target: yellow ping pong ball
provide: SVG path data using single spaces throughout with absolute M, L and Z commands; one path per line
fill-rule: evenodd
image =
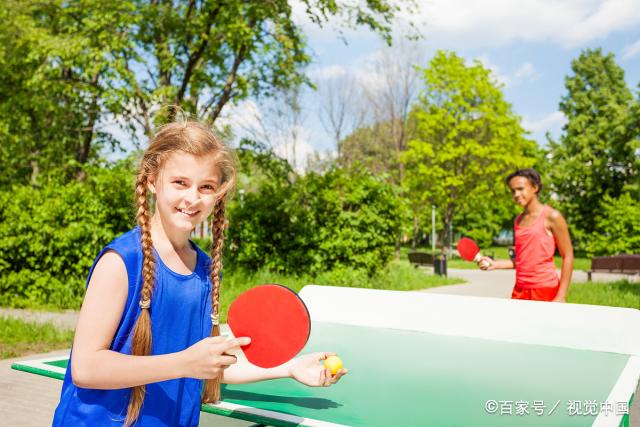
M 325 359 L 324 364 L 325 368 L 330 370 L 331 374 L 334 375 L 343 367 L 343 363 L 341 359 L 339 357 L 335 356 L 330 356 Z

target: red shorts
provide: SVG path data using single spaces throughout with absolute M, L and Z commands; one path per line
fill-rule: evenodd
M 531 288 L 533 289 L 514 287 L 512 294 L 512 299 L 530 300 L 541 301 L 552 301 L 555 297 L 559 289 L 559 285 L 555 287 Z

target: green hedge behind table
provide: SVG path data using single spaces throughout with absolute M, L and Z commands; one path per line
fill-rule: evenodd
M 229 222 L 226 261 L 228 265 L 250 271 L 263 269 L 292 274 L 317 274 L 335 269 L 351 268 L 372 274 L 385 267 L 393 256 L 394 245 L 400 231 L 402 202 L 391 185 L 363 170 L 347 171 L 340 169 L 334 169 L 324 174 L 310 173 L 291 182 L 278 182 L 261 186 L 257 191 L 247 192 L 241 200 L 237 198 L 229 207 Z
M 385 268 L 391 258 L 401 219 L 401 203 L 392 187 L 367 172 L 335 169 L 321 175 L 311 173 L 291 181 L 263 185 L 230 202 L 227 214 L 230 222 L 225 253 L 225 269 L 248 272 L 267 271 L 290 275 L 332 275 L 342 277 L 341 272 L 350 271 L 362 281 Z M 0 191 L 0 305 L 19 307 L 80 308 L 88 270 L 99 251 L 116 236 L 130 229 L 134 224 L 133 185 L 135 181 L 131 162 L 122 163 L 88 168 L 86 182 L 65 181 L 60 177 L 43 178 L 38 186 L 22 185 Z
M 129 229 L 133 223 L 133 177 L 130 164 L 124 162 L 114 166 L 89 168 L 86 182 L 73 181 L 64 183 L 60 177 L 51 177 L 43 180 L 38 187 L 23 185 L 0 191 L 0 305 L 38 307 L 79 308 L 83 297 L 85 281 L 90 267 L 97 253 L 117 235 Z

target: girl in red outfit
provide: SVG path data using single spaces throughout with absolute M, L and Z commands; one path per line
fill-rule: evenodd
M 516 282 L 512 295 L 512 299 L 519 299 L 560 302 L 566 302 L 566 297 L 572 274 L 574 255 L 567 225 L 560 212 L 539 202 L 538 195 L 543 187 L 539 173 L 532 169 L 521 169 L 507 176 L 506 183 L 510 188 L 514 202 L 523 207 L 524 211 L 516 217 L 514 224 L 515 259 L 505 260 L 493 260 L 485 256 L 478 262 L 481 269 L 486 270 L 516 268 Z M 562 266 L 560 279 L 557 275 L 554 260 L 556 245 L 562 258 Z

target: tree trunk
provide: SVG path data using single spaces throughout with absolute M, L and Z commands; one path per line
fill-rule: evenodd
M 99 110 L 98 101 L 101 95 L 101 92 L 98 87 L 101 72 L 97 72 L 92 78 L 91 84 L 94 89 L 93 97 L 91 101 L 89 116 L 89 121 L 86 126 L 82 129 L 85 133 L 81 143 L 76 152 L 76 160 L 80 165 L 84 165 L 88 160 L 90 153 L 91 145 L 93 141 L 95 126 L 99 116 Z M 84 181 L 86 178 L 86 172 L 79 167 L 76 172 L 76 181 Z
M 76 153 L 76 159 L 80 165 L 84 165 L 88 160 L 94 135 L 95 123 L 98 117 L 97 102 L 94 105 L 89 118 L 90 122 L 84 130 L 86 132 L 80 145 Z M 76 181 L 84 181 L 86 178 L 86 172 L 79 166 L 76 172 Z M 97 101 L 97 94 L 95 101 Z
M 227 78 L 221 94 L 214 106 L 211 102 L 207 109 L 213 105 L 213 111 L 210 112 L 209 117 L 209 122 L 214 123 L 220 114 L 223 108 L 231 97 L 231 93 L 237 76 L 237 72 L 240 65 L 244 60 L 249 47 L 248 45 L 242 45 L 237 53 L 230 71 Z
M 413 234 L 412 245 L 412 250 L 416 250 L 419 237 L 419 221 L 418 216 L 414 214 Z
M 32 171 L 30 178 L 30 184 L 33 186 L 37 186 L 37 179 L 39 175 L 39 164 L 37 160 L 37 157 L 39 153 L 37 150 L 34 154 L 35 159 L 31 160 L 30 164 Z
M 447 253 L 448 257 L 452 256 L 451 255 L 449 249 L 452 249 L 452 225 L 454 214 L 454 209 L 452 204 L 448 204 L 444 217 L 444 223 L 443 238 L 442 243 L 443 253 Z

